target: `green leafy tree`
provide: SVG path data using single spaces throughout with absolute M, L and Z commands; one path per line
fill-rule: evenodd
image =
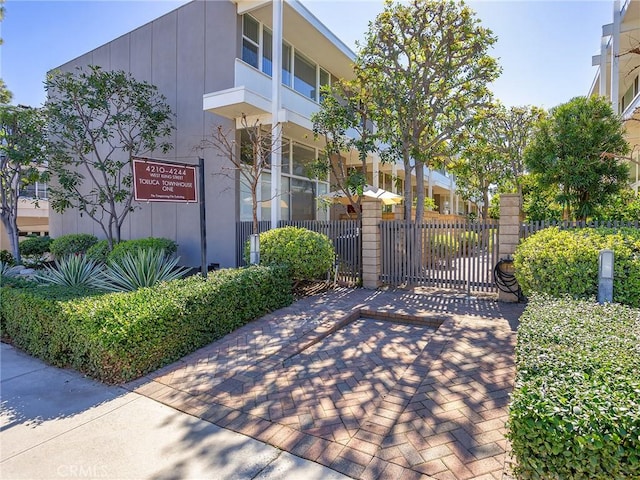
M 508 109 L 499 103 L 495 107 L 490 109 L 485 116 L 487 124 L 483 131 L 486 136 L 486 142 L 491 148 L 504 169 L 497 182 L 498 189 L 504 192 L 512 192 L 522 195 L 522 184 L 521 180 L 526 171 L 524 156 L 527 145 L 531 142 L 535 131 L 535 127 L 545 114 L 543 109 L 533 106 L 515 106 Z
M 542 187 L 558 186 L 560 192 L 556 199 L 564 208 L 564 219 L 585 220 L 596 212 L 598 207 L 605 204 L 615 195 L 628 184 L 629 167 L 616 157 L 627 154 L 629 147 L 624 137 L 624 129 L 621 119 L 614 113 L 608 100 L 603 97 L 592 96 L 588 97 L 577 97 L 552 109 L 548 117 L 539 122 L 537 131 L 525 154 L 526 165 L 532 172 L 537 174 Z
M 482 205 L 481 212 L 482 218 L 486 220 L 488 216 L 490 201 L 490 190 L 506 180 L 506 162 L 497 150 L 495 143 L 492 143 L 493 131 L 493 117 L 486 114 L 480 114 L 467 129 L 460 155 L 451 161 L 448 168 L 456 177 L 456 183 L 457 193 L 466 201 L 471 201 Z
M 444 163 L 459 140 L 463 126 L 469 123 L 479 109 L 486 107 L 490 102 L 490 93 L 487 85 L 499 75 L 500 70 L 495 59 L 487 53 L 497 39 L 489 29 L 482 27 L 474 12 L 460 1 L 413 0 L 407 3 L 387 0 L 383 12 L 371 23 L 363 45 L 357 55 L 356 70 L 377 106 L 376 123 L 382 138 L 390 147 L 392 153 L 402 158 L 406 177 L 404 189 L 405 219 L 411 220 L 412 198 L 411 172 L 415 170 L 417 189 L 416 220 L 421 221 L 424 208 L 424 166 L 438 166 Z
M 372 124 L 375 108 L 371 100 L 370 92 L 362 85 L 359 77 L 351 81 L 340 81 L 329 87 L 323 87 L 323 98 L 318 112 L 312 115 L 314 137 L 323 139 L 325 147 L 316 161 L 309 168 L 310 177 L 325 178 L 330 177 L 334 188 L 344 193 L 357 215 L 358 221 L 361 216 L 361 203 L 367 176 L 367 156 L 376 150 L 376 136 L 373 131 Z M 357 155 L 358 161 L 355 165 L 349 161 L 352 155 Z
M 56 72 L 47 78 L 45 85 L 48 95 L 47 107 L 50 121 L 49 128 L 54 147 L 49 164 L 49 172 L 55 179 L 49 190 L 51 206 L 58 213 L 74 207 L 100 225 L 111 249 L 121 238 L 121 227 L 128 214 L 133 211 L 132 158 L 156 151 L 167 152 L 173 147 L 166 139 L 173 130 L 173 114 L 163 95 L 159 94 L 157 87 L 146 82 L 140 82 L 124 71 L 106 71 L 97 66 L 89 66 L 87 70 L 80 68 L 75 72 Z
M 21 262 L 19 247 L 18 229 L 17 224 L 19 194 L 21 189 L 36 182 L 40 177 L 40 168 L 44 162 L 47 143 L 45 135 L 46 117 L 41 109 L 19 106 L 0 105 L 0 217 L 9 237 L 12 253 L 17 263 Z
M 537 174 L 530 173 L 523 176 L 521 180 L 523 199 L 523 211 L 527 221 L 558 221 L 562 220 L 562 205 L 556 201 L 560 192 L 557 185 L 552 185 L 546 186 L 542 185 Z

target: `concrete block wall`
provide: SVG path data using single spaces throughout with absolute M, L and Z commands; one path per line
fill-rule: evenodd
M 379 224 L 382 219 L 381 203 L 376 199 L 371 199 L 363 198 L 362 203 L 362 230 L 361 234 L 362 242 L 362 282 L 364 288 L 375 289 L 380 286 L 381 262 L 381 253 Z
M 520 232 L 522 199 L 520 195 L 516 194 L 500 194 L 500 201 L 499 244 L 498 255 L 499 259 L 503 259 L 512 258 L 520 239 Z M 499 290 L 499 301 L 508 302 L 516 302 L 519 300 L 517 295 Z

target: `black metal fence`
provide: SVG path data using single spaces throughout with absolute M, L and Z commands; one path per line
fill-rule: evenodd
M 338 221 L 280 221 L 278 227 L 293 226 L 304 228 L 327 235 L 332 241 L 336 250 L 337 280 L 344 284 L 355 285 L 360 282 L 361 268 L 361 236 L 357 220 L 340 220 Z M 236 233 L 237 246 L 236 261 L 238 266 L 246 265 L 244 258 L 244 249 L 253 227 L 253 223 L 249 221 L 237 222 Z M 259 221 L 259 234 L 270 229 L 271 221 Z
M 446 223 L 434 222 L 418 224 L 401 221 L 384 221 L 380 223 L 381 247 L 381 282 L 390 285 L 426 285 L 438 287 L 463 289 L 469 292 L 495 292 L 493 269 L 498 259 L 498 223 L 494 221 L 480 222 L 463 221 L 454 223 Z

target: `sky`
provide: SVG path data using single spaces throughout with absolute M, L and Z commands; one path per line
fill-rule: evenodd
M 597 0 L 548 1 L 540 0 L 469 0 L 468 5 L 476 11 L 483 25 L 491 29 L 499 39 L 492 51 L 502 67 L 502 75 L 492 86 L 495 96 L 506 105 L 534 105 L 550 108 L 579 95 L 587 95 L 597 69 L 591 66 L 591 56 L 599 53 L 601 26 L 612 21 L 613 0 Z M 104 1 L 82 0 L 69 1 L 7 0 L 5 4 L 5 19 L 0 25 L 0 35 L 5 43 L 0 48 L 0 75 L 14 95 L 12 103 L 34 106 L 42 105 L 46 96 L 43 83 L 47 71 L 69 61 L 182 5 L 186 1 L 153 0 L 141 1 L 119 0 Z M 363 39 L 369 23 L 382 10 L 383 0 L 300 0 L 312 13 L 350 47 L 356 51 L 356 42 Z

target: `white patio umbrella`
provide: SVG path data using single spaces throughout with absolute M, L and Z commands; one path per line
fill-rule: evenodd
M 392 205 L 401 203 L 403 200 L 402 196 L 380 188 L 376 188 L 370 185 L 366 185 L 363 190 L 363 196 L 380 200 L 383 205 Z M 345 205 L 349 205 L 349 199 L 343 191 L 339 190 L 321 196 L 324 198 L 335 203 L 340 203 Z M 355 199 L 359 196 L 353 195 Z

